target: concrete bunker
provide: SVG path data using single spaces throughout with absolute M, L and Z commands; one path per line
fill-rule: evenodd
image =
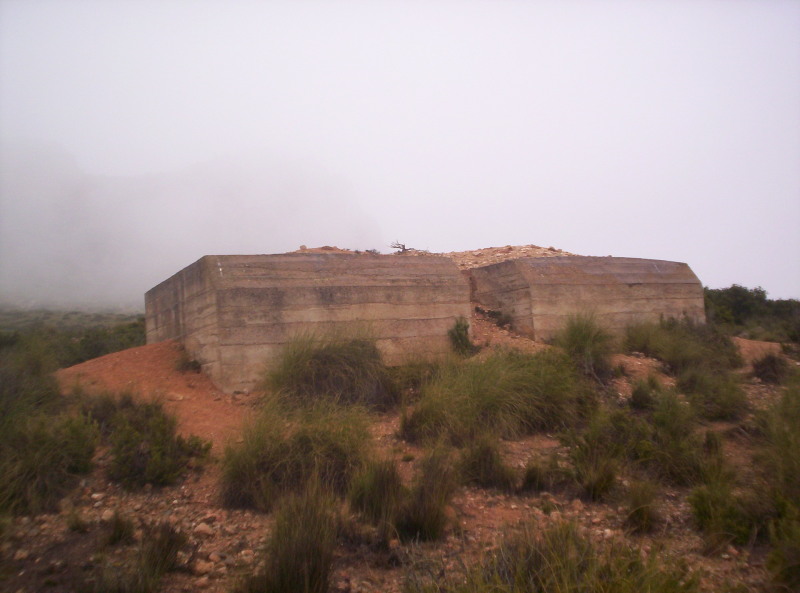
M 385 363 L 400 364 L 410 356 L 437 357 L 449 352 L 451 347 L 447 333 L 459 316 L 470 316 L 470 285 L 451 259 L 434 256 L 404 257 L 364 254 L 292 253 L 279 255 L 243 255 L 205 256 L 148 291 L 145 296 L 147 343 L 176 339 L 182 342 L 190 356 L 200 362 L 205 373 L 225 392 L 247 391 L 255 387 L 267 365 L 278 356 L 283 345 L 297 335 L 345 330 L 355 324 L 363 326 L 375 337 Z
M 705 323 L 703 287 L 698 279 L 686 263 L 647 259 L 612 257 L 562 256 L 546 258 L 522 258 L 471 269 L 473 299 L 484 307 L 502 312 L 511 317 L 514 330 L 536 340 L 548 340 L 563 326 L 569 315 L 590 311 L 607 330 L 619 333 L 627 326 L 637 322 L 658 321 L 663 318 L 686 318 L 698 323 Z

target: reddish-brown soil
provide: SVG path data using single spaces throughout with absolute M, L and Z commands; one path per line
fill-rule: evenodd
M 214 459 L 199 473 L 192 473 L 177 487 L 128 492 L 106 478 L 107 452 L 98 452 L 97 468 L 74 493 L 64 499 L 59 513 L 15 520 L 1 546 L 9 577 L 0 583 L 10 591 L 71 591 L 82 575 L 125 551 L 97 552 L 97 542 L 107 528 L 110 515 L 115 510 L 136 518 L 138 526 L 165 519 L 189 535 L 191 549 L 180 557 L 185 569 L 165 576 L 162 591 L 228 591 L 238 574 L 252 570 L 272 528 L 271 515 L 223 508 L 218 495 L 219 465 Z M 660 549 L 664 562 L 685 561 L 702 573 L 705 591 L 727 591 L 727 583 L 739 584 L 741 592 L 761 590 L 766 580 L 762 550 L 756 546 L 728 549 L 708 556 L 702 538 L 693 527 L 685 489 L 666 488 L 658 495 L 664 521 L 655 534 L 631 538 L 625 533 L 623 501 L 617 497 L 601 503 L 586 502 L 569 493 L 518 495 L 471 487 L 461 488 L 452 505 L 453 526 L 444 542 L 404 547 L 395 541 L 388 552 L 358 542 L 341 546 L 335 562 L 334 591 L 399 591 L 408 568 L 423 560 L 441 561 L 446 571 L 457 570 L 462 560 L 475 561 L 496 546 L 505 529 L 526 520 L 546 523 L 566 519 L 577 521 L 592 538 L 617 542 L 629 541 L 647 550 Z M 177 416 L 181 433 L 198 435 L 214 442 L 213 458 L 218 460 L 227 441 L 237 439 L 244 421 L 257 402 L 257 395 L 234 397 L 221 393 L 204 375 L 176 370 L 181 351 L 175 342 L 163 342 L 112 354 L 57 372 L 65 393 L 78 386 L 87 391 L 129 391 L 139 398 L 158 398 Z M 423 451 L 399 438 L 399 412 L 376 417 L 372 431 L 378 451 L 397 460 L 405 479 L 410 479 Z M 506 461 L 519 472 L 532 457 L 543 457 L 562 446 L 556 436 L 544 434 L 504 443 Z M 477 316 L 473 321 L 474 341 L 488 348 L 513 347 L 528 351 L 545 348 Z M 657 361 L 642 357 L 618 355 L 613 362 L 625 368 L 625 376 L 613 383 L 608 397 L 624 399 L 630 394 L 630 381 L 654 373 L 667 382 Z M 751 447 L 744 436 L 726 449 L 739 465 L 750 464 Z M 736 340 L 745 358 L 749 361 L 777 345 Z M 775 388 L 750 383 L 747 391 L 767 400 L 775 398 Z M 77 514 L 86 522 L 86 534 L 68 529 L 68 521 Z M 723 425 L 706 427 L 721 430 L 731 428 Z M 624 486 L 629 476 L 621 475 L 620 484 Z
M 230 437 L 239 431 L 249 398 L 245 396 L 229 396 L 218 390 L 206 375 L 196 372 L 179 372 L 177 368 L 182 352 L 181 346 L 173 340 L 139 347 L 108 355 L 56 372 L 59 383 L 65 391 L 79 387 L 89 393 L 109 392 L 114 393 L 129 392 L 141 397 L 162 401 L 167 409 L 178 417 L 180 431 L 186 434 L 195 434 L 211 441 L 217 449 Z

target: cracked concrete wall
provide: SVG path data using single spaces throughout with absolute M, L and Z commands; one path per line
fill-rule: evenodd
M 145 294 L 147 338 L 148 343 L 169 339 L 179 339 L 220 388 L 228 392 L 251 390 L 261 378 L 264 370 L 279 354 L 282 346 L 294 336 L 309 333 L 324 334 L 356 327 L 364 329 L 374 336 L 386 364 L 399 364 L 412 357 L 438 358 L 451 350 L 447 333 L 459 316 L 470 317 L 469 283 L 450 259 L 433 256 L 402 258 L 390 255 L 295 253 L 282 255 L 206 256 L 152 289 Z
M 564 324 L 569 315 L 584 312 L 592 312 L 604 327 L 619 334 L 629 325 L 636 322 L 657 321 L 662 318 L 687 318 L 699 323 L 706 323 L 702 284 L 686 263 L 634 258 L 570 256 L 548 258 L 520 258 L 471 270 L 474 299 L 485 307 L 503 312 L 511 316 L 515 330 L 537 340 L 549 340 Z

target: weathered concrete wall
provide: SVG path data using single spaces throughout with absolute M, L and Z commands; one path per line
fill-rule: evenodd
M 407 258 L 392 256 L 353 254 L 294 254 L 279 255 L 225 256 L 206 256 L 149 291 L 145 296 L 148 343 L 172 338 L 182 340 L 189 352 L 220 387 L 227 391 L 252 389 L 260 378 L 266 366 L 278 356 L 282 346 L 294 336 L 364 327 L 374 336 L 387 364 L 398 364 L 412 356 L 438 357 L 451 349 L 447 333 L 459 316 L 470 317 L 469 284 L 450 259 L 435 256 Z
M 700 323 L 705 323 L 705 317 L 702 285 L 686 263 L 630 258 L 569 256 L 548 258 L 523 258 L 472 269 L 473 299 L 491 309 L 502 311 L 512 317 L 514 329 L 538 340 L 548 340 L 562 327 L 569 315 L 584 312 L 594 313 L 601 324 L 611 331 L 620 332 L 628 325 L 637 322 L 686 317 Z

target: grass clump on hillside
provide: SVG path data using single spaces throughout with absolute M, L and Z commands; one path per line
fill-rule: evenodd
M 497 440 L 484 435 L 482 435 L 462 452 L 460 462 L 460 469 L 463 481 L 468 484 L 472 484 L 487 488 L 495 488 L 507 491 L 513 491 L 517 478 L 513 469 L 504 463 L 499 448 Z
M 339 336 L 335 335 L 324 337 L 305 335 L 294 339 L 286 345 L 276 366 L 267 375 L 266 386 L 273 391 L 285 394 L 290 400 L 305 404 L 320 400 L 333 401 L 349 404 L 358 404 L 381 409 L 390 408 L 398 402 L 399 394 L 383 361 L 375 341 L 365 336 Z
M 554 343 L 562 348 L 572 359 L 578 368 L 584 375 L 602 382 L 610 377 L 613 373 L 610 356 L 613 352 L 613 339 L 610 333 L 601 327 L 594 315 L 584 313 L 569 316 L 564 326 L 555 336 Z
M 753 361 L 752 365 L 753 369 L 753 375 L 765 383 L 778 384 L 782 383 L 789 377 L 791 370 L 790 364 L 784 357 L 772 353 L 768 353 L 762 357 Z
M 767 494 L 775 505 L 776 516 L 769 526 L 769 537 L 772 548 L 768 558 L 768 564 L 776 584 L 792 591 L 800 586 L 800 430 L 800 383 L 796 379 L 785 390 L 780 400 L 759 418 L 763 439 L 756 457 L 767 483 Z
M 746 395 L 741 387 L 739 379 L 730 372 L 743 364 L 733 341 L 711 326 L 695 324 L 685 321 L 668 320 L 659 324 L 647 323 L 632 325 L 626 329 L 625 347 L 629 351 L 640 352 L 663 361 L 667 371 L 676 376 L 678 388 L 686 393 L 699 415 L 708 420 L 730 420 L 740 418 L 748 408 Z
M 175 483 L 195 461 L 205 459 L 209 454 L 211 443 L 193 435 L 185 438 L 177 433 L 177 419 L 164 410 L 162 403 L 155 401 L 139 401 L 130 393 L 124 392 L 120 394 L 104 393 L 96 395 L 79 395 L 84 412 L 99 429 L 103 439 L 109 443 L 111 452 L 110 477 L 128 488 L 136 488 L 146 485 L 163 486 Z
M 110 436 L 112 460 L 109 469 L 109 476 L 127 487 L 139 487 L 149 484 L 160 486 L 172 484 L 183 474 L 192 459 L 205 458 L 210 450 L 211 444 L 195 436 L 186 439 L 176 433 L 177 422 L 174 416 L 167 414 L 159 402 L 140 403 L 117 414 L 113 420 L 113 428 Z
M 618 545 L 596 544 L 582 534 L 574 523 L 558 523 L 545 528 L 530 523 L 505 538 L 498 550 L 494 552 L 478 567 L 467 571 L 466 578 L 453 579 L 446 583 L 409 583 L 407 590 L 416 593 L 427 591 L 447 591 L 453 593 L 489 591 L 496 593 L 557 593 L 597 591 L 667 593 L 690 593 L 699 590 L 699 579 L 678 563 L 665 563 L 660 555 L 655 553 L 645 556 L 636 549 Z
M 57 385 L 51 374 L 54 369 L 54 360 L 43 343 L 36 339 L 26 339 L 0 348 L 0 477 L 0 513 L 26 514 L 52 510 L 63 495 L 76 481 L 76 476 L 89 471 L 98 436 L 96 427 L 84 416 L 68 409 L 65 399 L 60 396 Z
M 352 508 L 363 515 L 367 520 L 378 527 L 380 536 L 383 541 L 387 541 L 394 532 L 396 523 L 401 506 L 407 498 L 407 491 L 403 484 L 395 462 L 392 460 L 370 461 L 355 477 L 352 482 L 348 498 Z
M 338 518 L 331 510 L 334 501 L 325 494 L 321 485 L 312 479 L 302 491 L 290 495 L 281 502 L 276 513 L 275 526 L 264 554 L 264 566 L 259 572 L 246 578 L 233 590 L 237 593 L 326 593 L 329 589 L 332 566 L 338 528 Z
M 446 365 L 423 389 L 421 398 L 411 413 L 402 419 L 401 433 L 404 438 L 415 442 L 438 439 L 444 437 L 457 444 L 467 442 L 481 433 L 492 432 L 508 438 L 540 430 L 553 430 L 571 425 L 587 405 L 586 392 L 569 359 L 564 355 L 554 351 L 544 351 L 532 355 L 509 351 L 499 351 L 482 360 L 470 360 L 457 364 Z
M 421 467 L 410 492 L 400 509 L 396 526 L 398 534 L 402 540 L 421 540 L 428 541 L 441 539 L 445 532 L 448 521 L 447 507 L 458 486 L 458 481 L 452 460 L 446 449 L 437 446 L 422 462 Z
M 275 400 L 266 405 L 256 420 L 244 429 L 242 442 L 227 446 L 222 461 L 222 491 L 224 503 L 229 507 L 253 508 L 268 512 L 277 500 L 288 493 L 302 491 L 306 486 L 310 476 L 317 476 L 324 486 L 341 495 L 346 493 L 353 477 L 371 457 L 371 446 L 366 414 L 359 409 L 328 404 L 320 404 L 306 408 L 288 410 Z

